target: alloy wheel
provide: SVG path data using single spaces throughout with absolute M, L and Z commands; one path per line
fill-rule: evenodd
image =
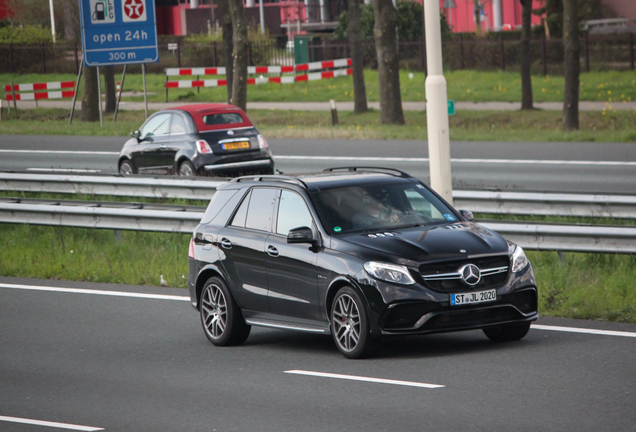
M 336 302 L 333 309 L 333 317 L 332 317 L 335 334 L 335 339 L 342 350 L 347 351 L 354 351 L 360 341 L 361 321 L 358 306 L 353 298 L 347 294 L 343 294 L 337 298 Z
M 206 289 L 202 296 L 201 301 L 202 314 L 204 327 L 209 336 L 214 339 L 218 339 L 222 337 L 225 331 L 227 323 L 227 305 L 225 297 L 219 286 L 215 285 L 209 285 Z

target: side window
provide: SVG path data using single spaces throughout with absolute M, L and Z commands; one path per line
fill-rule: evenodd
M 170 119 L 173 114 L 168 113 L 164 114 L 160 114 L 152 118 L 142 127 L 141 132 L 141 137 L 151 136 L 164 135 L 168 134 L 170 123 Z
M 287 236 L 290 230 L 296 228 L 305 226 L 311 228 L 313 220 L 310 212 L 304 200 L 299 194 L 289 191 L 284 190 L 281 195 L 277 220 L 276 233 Z
M 223 190 L 215 193 L 210 202 L 201 220 L 201 224 L 206 224 L 213 220 L 227 204 L 230 200 L 239 190 Z
M 245 227 L 245 223 L 250 200 L 251 196 L 251 190 L 243 200 L 232 221 L 230 225 L 236 227 Z
M 263 188 L 253 188 L 251 196 L 245 226 L 247 228 L 268 232 L 271 230 L 275 199 L 279 193 L 279 189 Z
M 172 121 L 170 129 L 170 133 L 173 134 L 179 134 L 186 133 L 186 127 L 185 123 L 183 119 L 180 115 L 176 114 L 173 114 Z

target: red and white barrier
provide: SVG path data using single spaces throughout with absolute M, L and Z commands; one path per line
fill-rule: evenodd
M 248 74 L 290 73 L 304 71 L 311 71 L 327 69 L 350 67 L 352 63 L 350 58 L 310 63 L 291 66 L 252 66 L 248 67 Z M 165 68 L 165 76 L 190 76 L 213 75 L 226 75 L 226 67 L 217 67 L 215 68 Z
M 50 99 L 69 98 L 74 97 L 75 93 L 74 88 L 76 83 L 72 81 L 68 81 L 66 82 L 32 83 L 23 84 L 5 85 L 6 99 L 8 101 L 13 101 L 13 92 L 33 92 L 31 93 L 23 93 L 15 94 L 15 100 L 20 101 Z M 60 91 L 40 91 L 42 90 L 62 90 Z M 71 90 L 63 90 L 61 89 L 73 89 Z
M 338 69 L 338 70 L 322 72 L 291 76 L 275 77 L 268 77 L 248 78 L 247 85 L 270 83 L 288 84 L 305 81 L 310 81 L 333 78 L 335 77 L 352 75 L 352 69 Z M 213 87 L 223 86 L 227 85 L 227 80 L 222 80 L 211 79 L 207 80 L 192 80 L 166 81 L 166 89 L 173 88 L 180 88 Z

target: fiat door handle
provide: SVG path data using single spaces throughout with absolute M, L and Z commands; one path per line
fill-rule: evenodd
M 273 246 L 269 245 L 271 246 L 268 246 L 267 251 L 268 255 L 275 257 L 279 256 L 279 253 L 278 249 Z
M 226 249 L 231 249 L 232 247 L 232 243 L 229 239 L 225 238 L 224 237 L 221 241 L 221 246 Z

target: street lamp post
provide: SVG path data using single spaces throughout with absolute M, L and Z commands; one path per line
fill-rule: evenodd
M 56 42 L 56 31 L 55 26 L 54 11 L 53 0 L 49 0 L 50 12 L 50 16 L 52 32 L 52 38 L 54 45 Z
M 443 75 L 440 20 L 439 0 L 424 0 L 425 14 L 425 27 L 428 73 L 425 84 L 427 102 L 426 107 L 431 187 L 452 205 L 452 180 L 450 158 L 449 122 L 448 116 L 447 85 Z

